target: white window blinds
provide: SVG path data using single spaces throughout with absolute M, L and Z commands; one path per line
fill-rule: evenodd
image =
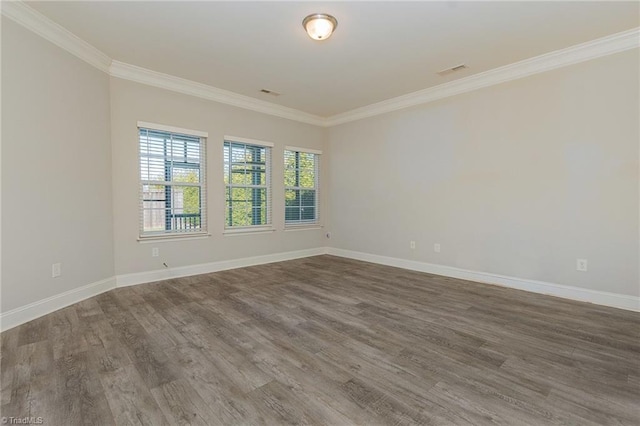
M 311 224 L 319 224 L 318 170 L 319 151 L 305 150 L 301 148 L 286 147 L 284 154 L 284 175 L 285 197 L 285 226 Z
M 140 237 L 148 237 L 193 234 L 206 232 L 205 142 L 206 138 L 201 132 L 185 133 L 167 130 L 167 126 L 157 126 L 161 129 L 141 127 L 139 122 L 140 183 Z
M 224 140 L 224 179 L 226 188 L 225 197 L 225 228 L 258 227 L 265 227 L 271 225 L 271 146 L 265 145 L 238 140 Z

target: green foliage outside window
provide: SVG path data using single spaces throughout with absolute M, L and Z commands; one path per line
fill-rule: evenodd
M 316 154 L 286 150 L 285 153 L 285 169 L 284 173 L 285 193 L 285 223 L 289 224 L 317 222 L 317 197 L 316 188 L 317 158 Z
M 268 210 L 268 162 L 269 152 L 267 147 L 226 141 L 224 147 L 224 177 L 226 188 L 225 198 L 226 202 L 225 217 L 225 223 L 227 227 L 237 227 L 265 225 L 269 223 Z
M 183 196 L 183 213 L 188 214 L 196 214 L 200 213 L 200 187 L 184 186 L 186 187 L 178 187 L 182 190 Z M 174 182 L 199 183 L 199 178 L 198 174 L 195 170 L 191 170 L 187 173 L 174 177 Z

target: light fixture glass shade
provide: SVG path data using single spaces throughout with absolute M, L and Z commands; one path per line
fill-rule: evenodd
M 337 21 L 333 16 L 326 14 L 312 14 L 303 19 L 303 26 L 310 37 L 316 40 L 323 40 L 329 38 L 337 26 Z

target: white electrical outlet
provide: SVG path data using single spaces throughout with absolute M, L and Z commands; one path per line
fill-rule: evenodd
M 586 272 L 587 270 L 588 264 L 587 259 L 577 259 L 576 266 L 576 270 L 579 271 Z
M 52 264 L 52 276 L 53 278 L 61 276 L 62 273 L 61 268 L 61 263 L 54 263 L 56 264 Z
M 152 257 L 158 257 L 159 255 L 159 248 L 155 247 L 153 248 L 152 249 Z
M 440 253 L 439 252 L 441 251 L 441 247 L 439 243 L 435 243 L 434 246 L 434 252 Z
M 416 242 L 414 241 L 410 241 L 410 249 L 415 249 L 416 247 Z

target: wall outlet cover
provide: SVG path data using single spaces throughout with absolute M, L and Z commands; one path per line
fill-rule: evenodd
M 588 267 L 588 263 L 587 259 L 577 259 L 576 265 L 576 269 L 577 271 L 586 272 Z
M 61 263 L 56 263 L 52 264 L 52 276 L 53 278 L 61 276 L 62 271 L 61 270 Z

